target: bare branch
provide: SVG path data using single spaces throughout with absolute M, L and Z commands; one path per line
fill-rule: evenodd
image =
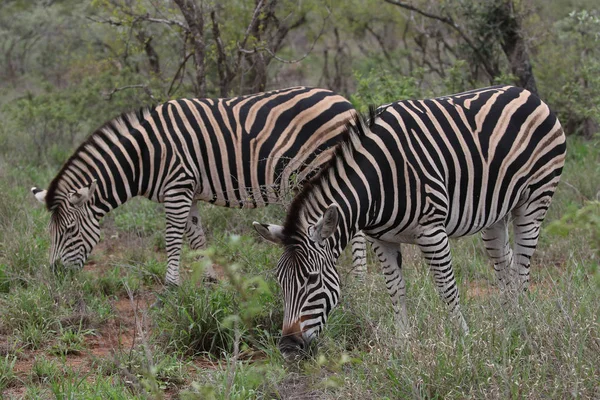
M 481 53 L 479 49 L 471 40 L 457 23 L 449 16 L 443 16 L 434 14 L 420 9 L 411 4 L 396 0 L 382 0 L 385 2 L 414 12 L 428 18 L 440 21 L 454 29 L 474 52 L 482 65 L 490 77 L 493 78 L 499 75 L 499 71 L 491 65 L 489 63 L 487 59 Z
M 141 15 L 136 15 L 128 12 L 124 10 L 122 10 L 125 14 L 134 17 L 132 24 L 142 21 L 164 24 L 172 26 L 177 26 L 187 31 L 188 27 L 180 21 L 165 19 L 150 17 L 149 14 Z M 109 18 L 105 19 L 98 19 L 90 16 L 86 16 L 86 19 L 98 23 L 107 24 L 115 26 L 123 26 L 126 24 L 121 21 Z
M 220 84 L 220 93 L 222 97 L 226 97 L 228 93 L 228 82 L 230 81 L 233 74 L 229 66 L 225 52 L 224 46 L 220 34 L 219 26 L 216 17 L 216 12 L 213 10 L 210 15 L 212 20 L 213 34 L 217 49 L 217 68 L 219 76 Z
M 140 19 L 150 22 L 164 24 L 172 26 L 177 26 L 187 31 L 189 29 L 188 28 L 185 24 L 181 22 L 176 20 L 172 20 L 157 18 L 150 17 L 149 15 L 144 15 L 146 16 L 140 16 Z
M 206 76 L 205 55 L 206 45 L 204 35 L 204 21 L 203 17 L 202 2 L 199 9 L 194 0 L 174 0 L 184 17 L 186 21 L 192 40 L 194 51 L 194 57 L 196 68 L 196 78 L 197 86 L 196 95 L 199 97 L 206 97 Z
M 143 89 L 146 94 L 154 101 L 156 101 L 156 100 L 147 84 L 135 84 L 133 85 L 128 85 L 117 88 L 114 88 L 111 92 L 105 93 L 107 100 L 111 100 L 113 95 L 118 92 L 121 91 L 131 89 Z
M 417 13 L 428 18 L 435 19 L 450 25 L 454 27 L 455 24 L 453 19 L 449 17 L 445 17 L 437 15 L 421 10 L 410 4 L 403 2 L 395 0 L 383 0 L 386 2 Z
M 267 52 L 270 56 L 280 62 L 290 64 L 297 63 L 301 61 L 311 54 L 317 42 L 321 37 L 323 33 L 326 26 L 327 21 L 331 15 L 331 10 L 327 7 L 328 15 L 324 18 L 322 26 L 319 33 L 313 42 L 308 50 L 304 55 L 297 59 L 293 60 L 287 60 L 280 57 L 276 55 L 274 51 L 266 46 L 256 47 L 252 50 L 244 49 L 238 42 L 238 49 L 240 53 L 248 54 L 252 54 L 257 53 L 263 51 Z
M 180 77 L 180 81 L 178 86 L 176 89 L 176 91 L 179 87 L 183 78 L 184 74 L 185 73 L 181 71 L 185 68 L 185 66 L 190 57 L 194 55 L 193 51 L 192 53 L 187 54 L 183 59 L 178 68 L 171 82 L 171 83 L 167 92 L 167 96 L 170 96 L 171 93 L 175 82 Z
M 384 56 L 390 65 L 391 66 L 395 69 L 394 64 L 389 53 L 386 48 L 385 44 L 382 37 L 372 28 L 367 24 L 364 25 L 365 29 L 375 38 L 381 49 Z
M 238 48 L 244 48 L 252 31 L 257 20 L 261 10 L 263 6 L 264 0 L 260 0 L 255 9 L 250 23 L 247 28 L 244 38 L 241 43 L 242 44 L 238 43 Z M 238 58 L 235 64 L 235 69 L 237 69 L 240 64 L 243 52 L 241 50 L 238 54 Z

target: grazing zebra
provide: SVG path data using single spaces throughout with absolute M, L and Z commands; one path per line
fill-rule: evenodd
M 509 86 L 498 86 L 434 99 L 396 102 L 379 108 L 372 116 L 367 127 L 359 116 L 355 126 L 348 126 L 348 138 L 338 146 L 330 162 L 300 193 L 292 203 L 284 226 L 254 223 L 257 232 L 268 240 L 285 245 L 277 270 L 277 277 L 282 287 L 285 307 L 282 338 L 279 345 L 284 355 L 295 355 L 310 343 L 323 326 L 329 313 L 338 302 L 340 294 L 339 277 L 335 267 L 336 260 L 354 233 L 360 230 L 365 233 L 381 263 L 399 327 L 406 330 L 407 318 L 405 299 L 406 289 L 401 267 L 401 243 L 418 244 L 430 267 L 439 293 L 466 333 L 468 328 L 459 308 L 459 294 L 452 267 L 449 237 L 460 237 L 481 231 L 487 252 L 493 261 L 500 288 L 507 291 L 524 290 L 528 285 L 530 259 L 536 247 L 540 228 L 561 175 L 566 151 L 565 136 L 559 122 L 548 106 L 526 90 Z M 508 220 L 513 215 L 514 249 L 509 247 Z
M 197 207 L 200 200 L 227 207 L 254 208 L 278 201 L 299 182 L 305 181 L 329 158 L 330 148 L 342 138 L 346 124 L 354 112 L 351 104 L 345 98 L 323 89 L 297 87 L 226 99 L 185 99 L 175 100 L 135 113 L 125 114 L 107 123 L 88 138 L 68 160 L 46 190 L 31 188 L 35 197 L 46 205 L 51 214 L 50 226 L 51 242 L 50 262 L 53 267 L 59 261 L 68 266 L 81 268 L 100 237 L 99 220 L 110 211 L 135 196 L 142 196 L 164 204 L 166 215 L 166 247 L 168 255 L 166 283 L 176 285 L 180 282 L 179 267 L 182 238 L 185 232 L 192 249 L 202 249 L 206 242 Z M 365 238 L 358 234 L 355 240 L 355 262 L 359 275 L 364 269 Z

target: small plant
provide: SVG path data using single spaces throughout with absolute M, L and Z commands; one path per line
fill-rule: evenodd
M 222 285 L 210 288 L 203 286 L 197 288 L 195 284 L 185 281 L 174 293 L 167 293 L 163 295 L 164 308 L 155 311 L 155 320 L 158 326 L 158 341 L 166 345 L 166 349 L 186 354 L 208 353 L 218 356 L 223 351 L 231 351 L 233 338 L 232 330 L 224 324 L 224 320 L 233 313 L 236 306 L 233 294 Z
M 64 356 L 71 354 L 78 354 L 82 352 L 84 348 L 85 342 L 85 336 L 89 335 L 94 334 L 93 330 L 81 330 L 81 327 L 79 330 L 75 331 L 71 329 L 66 329 L 62 331 L 57 343 L 53 346 L 51 350 L 53 354 Z
M 4 358 L 0 358 L 0 394 L 6 388 L 10 386 L 16 379 L 16 377 L 14 373 L 14 369 L 16 361 L 16 356 L 10 355 L 7 354 Z
M 60 371 L 53 361 L 49 360 L 44 357 L 36 358 L 34 363 L 31 369 L 31 374 L 32 380 L 45 383 L 48 382 L 53 381 L 55 377 L 59 375 Z
M 588 201 L 580 208 L 573 208 L 564 214 L 560 220 L 555 220 L 548 226 L 547 230 L 552 233 L 558 234 L 564 236 L 571 234 L 576 229 L 581 229 L 589 232 L 594 243 L 595 249 L 600 256 L 600 201 L 596 200 L 597 201 Z
M 33 350 L 41 348 L 49 339 L 53 331 L 48 330 L 33 323 L 28 323 L 18 329 L 15 333 L 19 340 L 21 346 L 26 349 L 31 349 Z

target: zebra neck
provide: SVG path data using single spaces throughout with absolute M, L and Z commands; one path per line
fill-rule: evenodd
M 59 187 L 62 195 L 66 199 L 69 193 L 76 190 L 94 180 L 97 180 L 97 186 L 93 196 L 92 207 L 94 214 L 100 218 L 112 210 L 138 195 L 137 190 L 138 185 L 135 177 L 117 173 L 113 171 L 123 169 L 115 166 L 109 170 L 104 159 L 102 163 L 98 161 L 94 163 L 88 161 L 87 165 L 78 165 L 78 168 L 71 168 L 63 172 L 62 181 Z M 80 182 L 84 182 L 83 186 Z
M 343 190 L 334 191 L 333 188 L 339 185 L 331 185 L 327 187 L 327 195 L 323 195 L 324 189 L 317 189 L 312 197 L 310 202 L 306 205 L 306 216 L 308 221 L 314 221 L 308 225 L 315 225 L 317 220 L 323 216 L 331 204 L 337 204 L 339 213 L 338 220 L 338 228 L 333 236 L 333 244 L 332 248 L 337 257 L 340 255 L 352 238 L 358 231 L 362 230 L 367 221 L 368 214 L 368 205 L 364 201 L 362 204 L 357 202 L 349 189 L 347 194 Z

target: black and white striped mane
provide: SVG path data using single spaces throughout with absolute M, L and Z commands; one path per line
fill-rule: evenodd
M 108 121 L 92 133 L 88 137 L 82 144 L 78 146 L 71 156 L 63 165 L 58 173 L 51 182 L 48 188 L 45 200 L 47 209 L 52 212 L 58 207 L 59 203 L 57 195 L 61 186 L 62 179 L 65 173 L 76 161 L 82 159 L 81 155 L 86 149 L 93 148 L 101 154 L 106 154 L 95 138 L 100 138 L 104 143 L 109 143 L 112 141 L 107 139 L 107 132 L 113 133 L 116 137 L 125 136 L 133 129 L 133 125 L 141 123 L 157 106 L 151 106 L 143 107 L 138 110 L 124 113 L 119 116 Z M 119 125 L 126 125 L 126 130 L 119 129 Z
M 346 123 L 346 128 L 343 134 L 343 139 L 337 144 L 332 152 L 330 159 L 322 166 L 320 170 L 309 182 L 305 183 L 299 193 L 295 196 L 293 201 L 289 208 L 284 225 L 284 243 L 287 244 L 291 242 L 292 235 L 301 228 L 301 216 L 304 205 L 312 195 L 315 187 L 327 183 L 330 168 L 336 168 L 337 160 L 346 160 L 352 156 L 355 150 L 355 143 L 359 142 L 362 137 L 366 136 L 366 129 L 370 129 L 380 114 L 386 110 L 387 105 L 378 108 L 370 104 L 369 109 L 368 118 L 358 112 L 354 113 L 354 117 Z

